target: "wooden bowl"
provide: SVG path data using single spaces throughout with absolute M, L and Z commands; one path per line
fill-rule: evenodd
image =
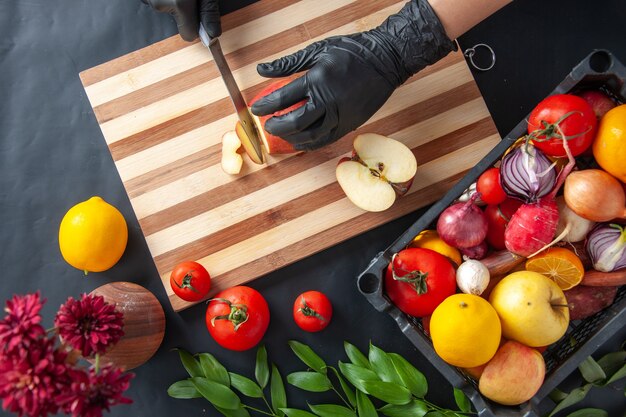
M 117 309 L 124 314 L 124 335 L 119 342 L 100 357 L 101 364 L 111 363 L 126 370 L 132 369 L 141 365 L 151 358 L 157 351 L 163 339 L 165 330 L 165 316 L 162 306 L 154 295 L 142 286 L 129 282 L 112 282 L 92 290 L 91 294 L 103 296 L 107 302 L 115 304 Z

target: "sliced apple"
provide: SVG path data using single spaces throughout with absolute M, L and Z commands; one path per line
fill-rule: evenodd
M 336 175 L 338 182 L 348 198 L 361 209 L 374 212 L 383 211 L 392 206 L 397 196 L 401 196 L 407 193 L 415 176 L 417 168 L 417 162 L 411 150 L 399 141 L 380 135 L 372 133 L 357 135 L 353 145 L 354 150 L 352 158 L 343 158 L 339 162 L 336 169 Z
M 224 172 L 231 175 L 239 174 L 243 164 L 243 158 L 238 152 L 242 145 L 242 143 L 239 137 L 235 131 L 229 131 L 224 134 L 222 138 L 222 153 L 221 166 Z
M 240 144 L 244 149 L 246 153 L 254 163 L 259 164 L 264 164 L 265 160 L 262 148 L 257 149 L 253 144 L 251 140 L 248 136 L 240 122 L 238 121 L 236 124 L 235 129 L 236 135 L 240 141 Z

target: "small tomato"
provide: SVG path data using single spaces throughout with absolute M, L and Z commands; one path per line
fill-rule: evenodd
M 328 326 L 332 317 L 332 306 L 326 295 L 318 291 L 308 291 L 299 295 L 294 302 L 293 311 L 294 320 L 299 327 L 304 330 L 310 332 L 317 332 L 322 330 Z
M 187 261 L 179 264 L 174 268 L 170 276 L 170 285 L 175 294 L 183 300 L 192 302 L 202 300 L 209 292 L 211 285 L 211 279 L 209 274 L 205 268 L 199 263 L 192 261 Z

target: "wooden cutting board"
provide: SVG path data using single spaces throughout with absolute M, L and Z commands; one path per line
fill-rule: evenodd
M 240 176 L 227 176 L 220 168 L 221 136 L 234 128 L 236 117 L 226 90 L 209 53 L 201 43 L 185 43 L 176 36 L 80 73 L 81 79 L 175 311 L 191 306 L 174 295 L 169 284 L 169 273 L 180 260 L 196 260 L 205 266 L 213 278 L 213 292 L 244 283 L 434 202 L 499 141 L 495 126 L 461 53 L 452 54 L 408 80 L 372 118 L 356 132 L 319 151 L 270 158 L 268 164 L 260 167 L 247 161 Z M 223 17 L 222 48 L 247 101 L 270 82 L 256 74 L 256 64 L 283 56 L 324 37 L 366 30 L 381 23 L 389 15 L 398 11 L 404 2 L 385 0 L 264 0 Z M 360 132 L 373 132 L 397 138 L 414 150 L 420 168 L 409 194 L 384 213 L 366 213 L 349 202 L 336 182 L 335 167 L 339 158 L 350 153 L 353 139 Z

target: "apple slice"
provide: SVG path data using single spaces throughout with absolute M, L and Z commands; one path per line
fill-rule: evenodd
M 222 138 L 222 153 L 221 166 L 224 172 L 231 175 L 239 174 L 243 164 L 243 158 L 238 152 L 239 148 L 243 145 L 235 131 L 229 131 L 224 134 Z
M 258 164 L 262 164 L 265 162 L 263 153 L 263 149 L 259 148 L 257 152 L 257 150 L 248 136 L 243 127 L 238 120 L 235 127 L 235 133 L 244 149 L 246 153 L 254 163 Z
M 417 168 L 417 161 L 411 150 L 399 141 L 381 135 L 370 133 L 357 135 L 353 145 L 354 150 L 352 158 L 342 158 L 339 162 L 336 169 L 336 176 L 339 183 L 346 195 L 355 205 L 364 210 L 375 212 L 387 210 L 394 203 L 397 196 L 401 196 L 407 193 L 415 176 Z

